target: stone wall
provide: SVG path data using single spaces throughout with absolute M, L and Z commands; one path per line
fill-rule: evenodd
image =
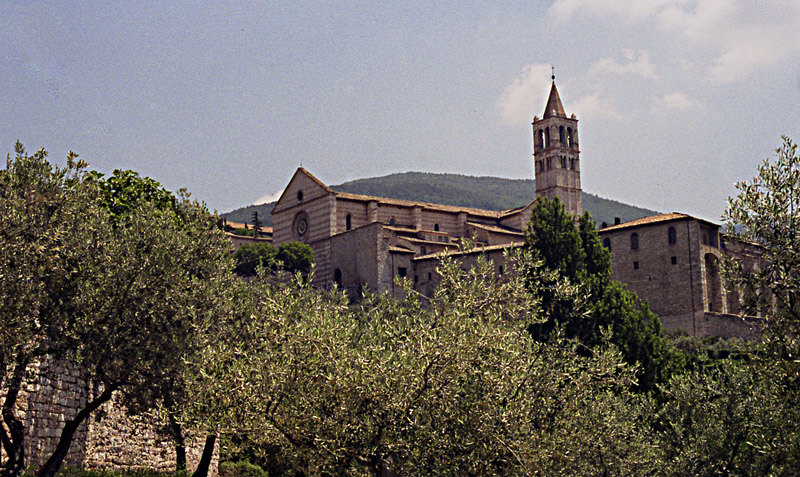
M 129 417 L 116 396 L 91 415 L 79 428 L 74 437 L 63 466 L 71 468 L 89 468 L 122 469 L 144 468 L 168 471 L 175 469 L 175 447 L 170 440 L 157 433 L 164 420 L 155 414 Z M 97 386 L 93 386 L 79 367 L 67 361 L 48 359 L 30 365 L 27 370 L 28 381 L 24 383 L 16 407 L 16 415 L 24 424 L 26 466 L 35 469 L 45 462 L 55 449 L 65 422 L 74 418 L 82 407 L 101 391 Z M 187 439 L 187 463 L 190 470 L 197 466 L 205 439 Z M 216 475 L 218 452 L 217 447 L 211 470 L 212 475 Z M 5 455 L 0 448 L 0 457 L 5 460 Z M 0 390 L 0 396 L 5 397 L 5 390 Z

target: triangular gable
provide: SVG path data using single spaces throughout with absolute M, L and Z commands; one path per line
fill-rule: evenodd
M 279 198 L 272 212 L 274 214 L 282 210 L 312 199 L 325 195 L 334 194 L 333 190 L 326 185 L 301 166 L 299 167 L 294 174 Z M 302 201 L 298 197 L 298 193 L 302 193 Z

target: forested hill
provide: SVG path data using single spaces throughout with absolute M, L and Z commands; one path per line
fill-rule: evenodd
M 375 196 L 493 210 L 504 210 L 528 204 L 534 197 L 535 186 L 533 180 L 508 179 L 492 177 L 480 177 L 452 174 L 444 174 L 413 172 L 407 172 L 372 178 L 355 180 L 330 187 L 336 191 Z M 603 222 L 613 223 L 615 217 L 620 217 L 624 221 L 630 220 L 658 213 L 654 211 L 632 206 L 583 192 L 583 205 L 592 215 L 598 223 Z M 257 211 L 264 224 L 270 226 L 273 203 L 244 207 L 221 215 L 231 221 L 242 222 L 251 222 L 253 211 Z

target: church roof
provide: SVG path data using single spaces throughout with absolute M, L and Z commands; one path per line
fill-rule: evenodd
M 471 215 L 494 218 L 500 217 L 504 211 L 493 211 L 475 208 L 454 206 L 398 199 L 380 197 L 334 191 L 336 198 L 341 199 L 365 202 L 374 201 L 381 204 L 392 205 L 403 207 L 419 207 L 424 209 L 455 213 L 463 212 Z
M 599 230 L 600 233 L 616 230 L 670 221 L 679 220 L 696 220 L 714 226 L 719 226 L 711 222 L 697 218 L 687 214 L 674 212 L 670 213 L 649 216 L 604 228 Z
M 551 117 L 555 117 L 566 118 L 567 116 L 562 103 L 554 81 L 553 81 L 551 89 L 545 110 L 543 116 L 544 119 Z

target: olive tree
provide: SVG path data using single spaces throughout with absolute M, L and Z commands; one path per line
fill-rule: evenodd
M 784 135 L 782 146 L 777 149 L 774 161 L 765 160 L 758 168 L 758 175 L 750 181 L 737 183 L 738 195 L 729 199 L 727 208 L 723 216 L 729 236 L 740 241 L 755 244 L 761 256 L 761 267 L 746 268 L 742 261 L 728 261 L 724 270 L 727 278 L 737 289 L 752 292 L 745 294 L 745 312 L 763 312 L 768 322 L 767 330 L 775 337 L 794 339 L 800 331 L 800 231 L 800 160 L 796 144 Z
M 95 286 L 96 272 L 104 263 L 103 250 L 111 239 L 110 229 L 98 204 L 98 191 L 85 182 L 87 165 L 70 152 L 64 168 L 49 164 L 44 149 L 29 156 L 21 144 L 16 143 L 14 159 L 8 156 L 5 169 L 0 171 L 0 385 L 6 391 L 2 404 L 2 417 L 5 427 L 0 425 L 0 438 L 7 457 L 5 474 L 18 476 L 25 468 L 23 422 L 16 418 L 16 406 L 29 366 L 49 355 L 60 357 L 70 355 L 80 344 L 72 332 L 76 320 L 80 319 L 87 305 L 87 296 L 82 292 Z
M 304 283 L 278 284 L 262 279 L 239 285 L 237 307 L 215 325 L 229 331 L 212 330 L 206 352 L 193 373 L 196 405 L 183 418 L 204 430 L 244 435 L 257 446 L 280 450 L 289 466 L 304 474 L 377 475 L 392 469 L 408 475 L 556 474 L 629 473 L 642 469 L 643 457 L 637 407 L 627 403 L 639 399 L 628 392 L 635 379 L 635 369 L 624 364 L 618 351 L 611 345 L 580 353 L 572 341 L 535 342 L 526 329 L 542 319 L 538 289 L 531 285 L 550 275 L 529 253 L 511 260 L 517 273 L 498 278 L 486 261 L 466 271 L 456 261 L 444 260 L 439 271 L 443 281 L 429 302 L 421 303 L 410 288 L 403 302 L 386 295 L 368 295 L 352 306 L 343 293 L 313 290 Z M 565 299 L 578 299 L 576 288 L 562 284 L 557 291 Z
M 154 181 L 138 181 L 131 171 L 116 173 L 109 180 L 86 172 L 86 165 L 70 153 L 65 169 L 51 165 L 43 150 L 29 157 L 18 144 L 15 159 L 8 158 L 6 170 L 0 172 L 0 261 L 0 293 L 4 294 L 0 310 L 3 322 L 2 353 L 3 376 L 11 376 L 4 387 L 8 390 L 3 403 L 3 418 L 9 431 L 0 433 L 9 458 L 8 473 L 17 476 L 24 467 L 22 423 L 14 417 L 14 406 L 29 364 L 46 356 L 69 360 L 80 366 L 87 378 L 99 385 L 99 392 L 66 421 L 55 450 L 39 471 L 40 475 L 53 475 L 61 465 L 77 428 L 117 391 L 124 401 L 135 406 L 154 402 L 150 395 L 161 391 L 163 382 L 180 371 L 185 356 L 196 350 L 196 325 L 212 314 L 222 298 L 217 292 L 231 272 L 230 243 L 216 227 L 216 220 L 204 206 L 188 199 L 187 195 L 167 196 Z M 144 198 L 131 198 L 141 192 Z

